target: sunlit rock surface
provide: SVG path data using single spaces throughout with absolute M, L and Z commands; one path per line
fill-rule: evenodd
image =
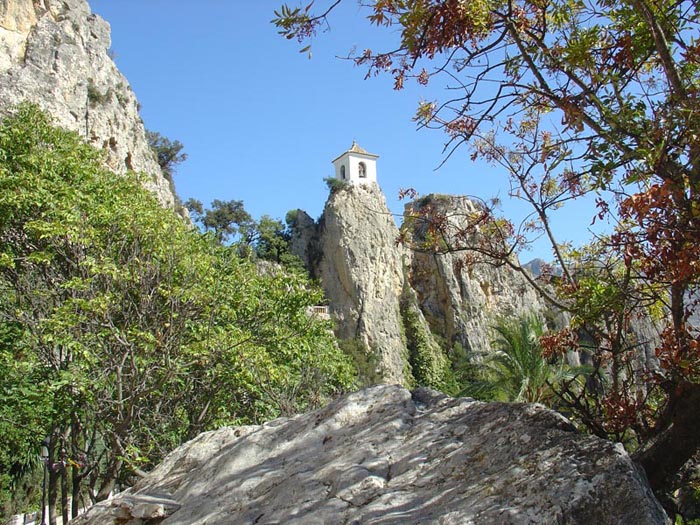
M 543 312 L 547 307 L 521 275 L 505 266 L 478 265 L 470 268 L 464 265 L 464 253 L 440 253 L 414 251 L 398 242 L 399 230 L 378 185 L 351 186 L 329 196 L 322 216 L 317 224 L 303 211 L 297 211 L 292 238 L 292 249 L 305 263 L 314 277 L 319 278 L 336 324 L 336 335 L 341 338 L 361 341 L 377 361 L 376 382 L 408 384 L 407 377 L 411 370 L 407 362 L 405 333 L 400 308 L 402 298 L 414 300 L 421 323 L 429 325 L 428 337 L 438 336 L 444 351 L 460 344 L 466 351 L 483 352 L 489 351 L 494 334 L 492 327 L 498 317 L 515 315 L 528 311 Z M 435 206 L 455 223 L 464 222 L 474 205 L 466 197 L 429 195 L 406 208 L 416 214 L 422 206 Z M 424 234 L 417 227 L 413 239 L 409 236 L 409 246 L 419 244 Z M 437 347 L 437 340 L 429 342 Z
M 399 301 L 404 281 L 403 267 L 406 250 L 396 244 L 398 230 L 393 217 L 389 211 L 383 194 L 376 184 L 362 186 L 352 186 L 331 196 L 325 206 L 320 231 L 319 251 L 321 256 L 316 269 L 329 302 L 329 309 L 336 322 L 338 337 L 342 339 L 357 339 L 376 357 L 379 377 L 388 383 L 403 383 L 406 356 L 399 309 Z
M 205 433 L 171 453 L 164 462 L 128 492 L 96 506 L 73 523 L 77 525 L 136 524 L 190 525 L 201 524 L 432 524 L 604 524 L 637 525 L 670 523 L 639 472 L 621 447 L 594 437 L 577 434 L 565 418 L 538 405 L 511 405 L 450 398 L 423 388 L 412 393 L 398 386 L 377 386 L 346 396 L 323 409 L 293 418 L 279 419 L 265 425 L 223 429 Z
M 170 206 L 176 201 L 170 183 L 164 178 L 146 139 L 144 127 L 138 112 L 138 102 L 127 80 L 118 70 L 109 53 L 111 42 L 109 24 L 91 12 L 86 0 L 0 0 L 0 115 L 5 114 L 20 102 L 29 101 L 36 103 L 53 117 L 58 125 L 78 132 L 91 144 L 106 152 L 108 166 L 119 175 L 130 169 L 147 174 L 143 184 L 154 192 L 163 204 Z
M 411 260 L 410 282 L 417 295 L 421 310 L 435 332 L 451 343 L 458 342 L 467 350 L 475 352 L 489 352 L 494 335 L 492 327 L 500 317 L 514 317 L 527 312 L 542 313 L 547 309 L 545 302 L 521 274 L 504 265 L 499 266 L 483 263 L 465 264 L 465 250 L 451 253 L 436 253 L 415 251 Z M 468 224 L 469 218 L 478 208 L 468 197 L 432 194 L 406 205 L 406 217 L 419 216 L 424 208 L 429 207 L 442 215 L 451 226 L 446 231 L 458 232 Z M 418 221 L 412 229 L 413 243 L 419 246 L 426 242 L 426 225 Z M 448 232 L 446 241 L 451 246 L 478 246 L 477 233 L 470 238 L 453 239 Z

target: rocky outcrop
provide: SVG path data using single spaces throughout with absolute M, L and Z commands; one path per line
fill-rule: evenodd
M 401 326 L 399 302 L 404 281 L 403 268 L 407 254 L 403 248 L 395 246 L 399 232 L 381 191 L 376 184 L 358 186 L 351 186 L 333 193 L 326 204 L 321 222 L 317 248 L 310 250 L 322 254 L 314 272 L 320 278 L 329 302 L 329 309 L 337 323 L 336 335 L 341 339 L 357 341 L 375 357 L 376 375 L 389 383 L 403 383 L 406 364 L 406 348 Z
M 271 524 L 482 524 L 626 524 L 645 525 L 670 523 L 641 475 L 621 446 L 590 436 L 579 435 L 565 418 L 541 406 L 487 403 L 451 398 L 426 389 L 411 392 L 396 386 L 379 386 L 351 394 L 320 410 L 292 418 L 276 420 L 265 425 L 222 429 L 205 433 L 171 453 L 160 466 L 125 493 L 92 508 L 73 522 L 77 525 L 134 525 L 139 524 L 186 525 L 210 523 Z
M 289 222 L 291 232 L 290 243 L 290 251 L 299 257 L 307 269 L 311 272 L 316 271 L 317 264 L 319 256 L 319 230 L 313 218 L 300 208 L 287 215 Z M 318 276 L 312 274 L 313 279 Z
M 439 387 L 438 370 L 448 365 L 446 354 L 457 342 L 467 351 L 483 352 L 489 349 L 492 336 L 491 327 L 497 317 L 511 315 L 530 310 L 543 311 L 546 306 L 521 275 L 505 267 L 496 268 L 486 265 L 466 267 L 462 254 L 423 253 L 411 250 L 398 243 L 399 231 L 378 185 L 350 186 L 332 192 L 318 225 L 303 211 L 297 211 L 290 248 L 307 264 L 312 275 L 320 279 L 337 325 L 336 334 L 342 340 L 359 341 L 376 360 L 376 381 L 409 385 L 414 378 L 419 384 Z M 416 207 L 428 205 L 437 207 L 453 220 L 458 220 L 474 207 L 466 197 L 428 196 L 411 205 L 412 212 L 420 212 Z M 434 382 L 424 383 L 426 376 L 435 378 Z M 412 333 L 421 341 L 408 341 Z M 414 357 L 421 361 L 420 365 L 411 361 Z M 420 238 L 421 232 L 417 229 L 413 234 Z
M 417 295 L 421 310 L 434 331 L 440 334 L 450 344 L 457 342 L 466 350 L 480 352 L 488 350 L 493 336 L 491 327 L 499 316 L 515 316 L 528 311 L 542 312 L 547 308 L 540 297 L 520 274 L 504 266 L 495 267 L 486 263 L 466 265 L 463 253 L 440 253 L 415 251 L 411 259 L 410 274 L 410 283 Z M 460 223 L 466 223 L 466 218 L 476 210 L 474 203 L 464 196 L 428 195 L 406 206 L 406 217 L 420 216 L 422 207 L 430 207 L 455 225 L 446 231 L 460 231 Z M 412 226 L 413 243 L 420 246 L 424 243 L 426 234 L 419 223 Z M 460 239 L 459 243 L 452 241 L 452 245 L 469 244 L 469 239 Z
M 80 133 L 89 143 L 106 152 L 108 166 L 117 173 L 124 173 L 129 169 L 148 174 L 145 185 L 154 192 L 164 205 L 173 205 L 175 199 L 171 184 L 164 178 L 146 139 L 144 127 L 138 112 L 138 104 L 129 84 L 108 55 L 111 43 L 109 24 L 91 12 L 86 0 L 3 0 L 0 4 L 0 115 L 25 100 L 36 103 L 54 117 L 57 124 Z

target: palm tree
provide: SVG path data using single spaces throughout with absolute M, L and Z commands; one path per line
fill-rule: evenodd
M 584 371 L 579 367 L 572 367 L 566 364 L 563 359 L 558 362 L 550 362 L 543 356 L 539 340 L 546 330 L 539 316 L 529 313 L 516 318 L 500 318 L 493 327 L 496 333 L 493 351 L 484 356 L 480 367 L 483 379 L 492 386 L 493 397 L 497 400 L 519 402 L 535 402 L 546 403 L 552 399 L 553 392 L 550 386 L 565 380 L 574 378 Z

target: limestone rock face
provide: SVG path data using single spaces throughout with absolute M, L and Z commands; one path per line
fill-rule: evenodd
M 379 187 L 374 184 L 365 186 L 350 186 L 331 195 L 318 225 L 303 211 L 297 211 L 291 248 L 306 264 L 313 276 L 320 279 L 337 325 L 336 334 L 340 339 L 356 339 L 364 344 L 378 364 L 377 382 L 410 384 L 406 334 L 401 308 L 418 310 L 415 314 L 419 323 L 431 329 L 424 329 L 429 347 L 443 352 L 459 342 L 466 350 L 483 352 L 489 349 L 492 336 L 491 327 L 497 317 L 517 314 L 526 310 L 545 311 L 545 304 L 520 275 L 506 267 L 496 268 L 484 265 L 467 268 L 463 263 L 463 254 L 440 254 L 412 251 L 397 243 L 399 231 Z M 444 196 L 428 196 L 410 206 L 413 212 L 426 205 L 437 207 L 453 220 L 459 220 L 475 206 L 466 197 Z M 440 349 L 430 333 L 439 335 L 446 348 Z M 417 228 L 414 234 L 418 239 L 423 233 Z
M 170 454 L 163 463 L 127 492 L 92 508 L 74 522 L 78 525 L 140 524 L 187 525 L 220 523 L 309 525 L 318 524 L 518 524 L 645 525 L 670 523 L 646 483 L 622 447 L 597 438 L 577 434 L 565 418 L 538 405 L 510 405 L 449 398 L 427 388 L 411 392 L 397 386 L 379 386 L 351 394 L 318 411 L 257 426 L 223 429 L 203 434 Z
M 26 49 L 26 42 L 28 34 L 37 21 L 37 15 L 33 3 L 21 0 L 4 0 L 0 5 L 0 71 L 5 71 L 21 60 Z
M 399 301 L 404 281 L 403 268 L 407 254 L 403 248 L 395 246 L 399 232 L 381 191 L 376 184 L 349 187 L 332 195 L 326 204 L 320 226 L 318 251 L 322 254 L 315 273 L 320 279 L 329 301 L 330 311 L 337 322 L 337 336 L 342 339 L 355 339 L 363 343 L 377 359 L 378 374 L 387 383 L 403 382 L 405 343 L 402 336 Z
M 417 295 L 421 310 L 434 331 L 438 332 L 450 343 L 458 342 L 467 350 L 482 352 L 489 350 L 492 334 L 491 327 L 498 316 L 512 317 L 527 311 L 544 312 L 547 306 L 522 275 L 506 267 L 495 267 L 485 264 L 465 265 L 463 253 L 434 254 L 415 251 L 411 260 L 410 282 Z M 459 223 L 475 210 L 475 206 L 467 197 L 444 195 L 430 195 L 406 206 L 408 215 L 418 215 L 422 207 L 430 206 L 455 223 L 454 231 L 459 230 Z M 420 245 L 426 234 L 417 226 L 412 229 L 416 243 Z
M 129 169 L 148 174 L 150 178 L 145 184 L 164 205 L 173 205 L 175 200 L 170 184 L 164 178 L 146 139 L 144 127 L 138 112 L 138 102 L 127 81 L 107 53 L 111 45 L 109 24 L 92 13 L 86 0 L 1 0 L 0 5 L 0 115 L 26 99 L 37 104 L 54 117 L 57 124 L 80 133 L 89 143 L 106 151 L 110 168 L 118 174 L 124 173 Z

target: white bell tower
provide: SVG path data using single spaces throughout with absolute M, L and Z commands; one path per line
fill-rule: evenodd
M 339 180 L 353 184 L 368 184 L 377 182 L 376 160 L 379 156 L 367 152 L 353 141 L 352 146 L 348 150 L 332 161 L 335 167 L 335 178 Z

